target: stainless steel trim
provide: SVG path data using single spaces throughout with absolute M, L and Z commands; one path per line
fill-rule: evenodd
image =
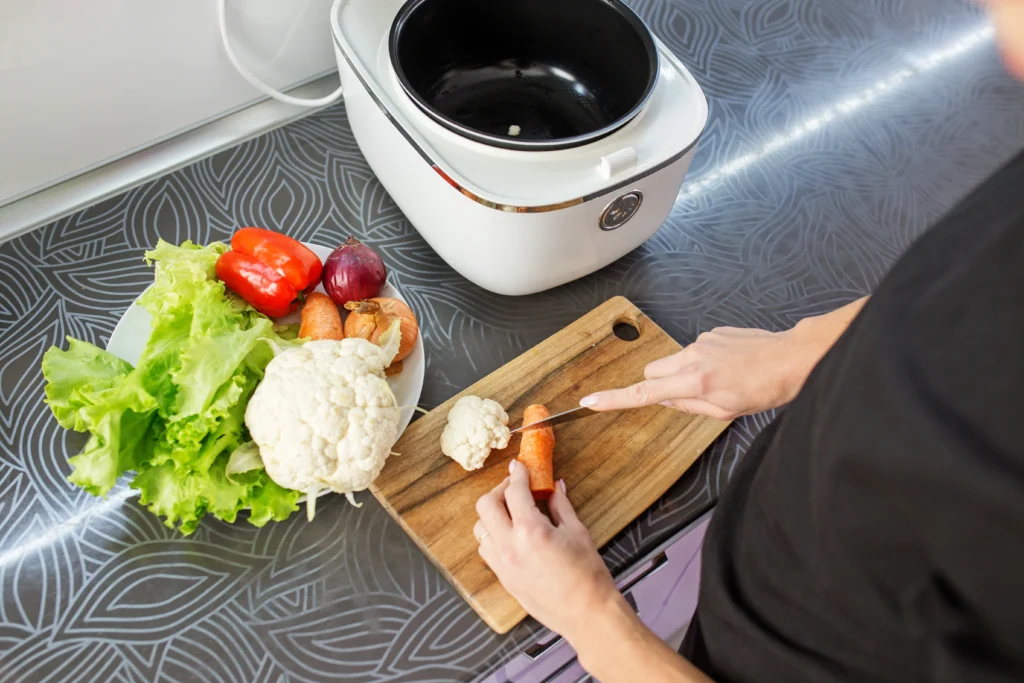
M 506 204 L 487 199 L 460 185 L 446 173 L 397 121 L 388 108 L 377 96 L 365 80 L 336 34 L 332 33 L 332 38 L 339 52 L 345 59 L 353 73 L 369 96 L 389 121 L 415 150 L 422 159 L 448 184 L 464 196 L 486 207 L 509 213 L 542 213 L 570 208 L 620 190 L 650 176 L 680 160 L 696 146 L 703 134 L 703 129 L 692 143 L 680 152 L 650 169 L 594 193 L 555 204 L 536 206 L 522 206 Z
M 652 558 L 649 565 L 623 585 L 619 587 L 620 592 L 624 594 L 628 593 L 641 582 L 653 575 L 665 567 L 668 563 L 667 553 L 663 550 Z
M 352 59 L 336 35 L 332 33 L 332 39 L 339 52 L 345 59 L 348 64 L 351 71 L 358 80 L 363 88 L 385 116 L 400 133 L 413 147 L 427 163 L 433 166 L 435 165 L 433 161 L 419 145 L 409 135 L 405 130 L 394 118 L 390 111 L 377 96 L 360 73 Z M 347 96 L 347 91 L 342 92 Z
M 563 637 L 556 635 L 551 640 L 543 643 L 539 641 L 525 648 L 521 653 L 532 661 L 536 661 L 543 654 L 557 645 L 563 642 Z

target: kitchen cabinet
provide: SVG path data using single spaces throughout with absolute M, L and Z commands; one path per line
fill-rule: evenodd
M 134 2 L 122 0 L 43 0 L 36 2 L 3 2 L 0 7 L 0 155 L 0 206 L 263 99 L 233 68 L 222 49 L 215 0 L 175 0 L 171 2 Z M 240 59 L 273 88 L 287 88 L 336 70 L 328 19 L 332 0 L 229 0 L 226 12 L 230 38 Z

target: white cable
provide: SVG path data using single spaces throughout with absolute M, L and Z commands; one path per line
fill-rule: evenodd
M 297 106 L 313 108 L 327 106 L 339 100 L 343 94 L 341 85 L 332 93 L 317 99 L 309 99 L 297 98 L 277 91 L 262 82 L 240 63 L 231 46 L 228 38 L 226 24 L 226 0 L 218 0 L 218 12 L 220 35 L 224 49 L 231 63 L 243 78 L 256 88 L 268 96 L 281 102 Z

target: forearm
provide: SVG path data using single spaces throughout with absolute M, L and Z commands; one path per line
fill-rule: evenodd
M 672 649 L 645 626 L 624 600 L 618 600 L 588 620 L 586 631 L 569 639 L 578 654 L 581 665 L 596 679 L 606 683 L 632 683 L 636 681 L 655 683 L 712 683 L 709 678 Z
M 818 316 L 810 317 L 800 321 L 794 329 L 804 328 L 811 329 L 826 343 L 825 350 L 831 347 L 857 316 L 870 297 L 863 297 L 829 313 Z
M 863 297 L 829 313 L 803 319 L 790 330 L 782 334 L 794 344 L 795 353 L 789 355 L 792 360 L 790 369 L 784 375 L 790 377 L 784 389 L 785 403 L 791 401 L 802 387 L 810 373 L 821 359 L 842 335 L 860 312 L 869 298 Z

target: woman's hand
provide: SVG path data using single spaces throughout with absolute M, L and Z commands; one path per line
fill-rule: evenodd
M 646 366 L 644 381 L 627 388 L 603 392 L 584 398 L 581 404 L 596 410 L 608 410 L 639 407 L 661 403 L 687 413 L 700 414 L 723 420 L 767 410 L 784 404 L 793 399 L 813 365 L 820 357 L 815 348 L 794 334 L 795 330 L 777 333 L 756 329 L 718 328 L 700 335 L 697 341 L 678 353 Z
M 724 327 L 701 334 L 695 342 L 678 353 L 650 364 L 645 370 L 645 380 L 631 387 L 594 394 L 583 399 L 580 404 L 601 411 L 661 404 L 686 412 L 726 420 L 775 408 L 790 402 L 797 394 L 813 368 L 855 317 L 867 299 L 861 299 L 827 315 L 804 320 L 793 328 L 782 332 Z
M 510 477 L 478 500 L 476 508 L 480 518 L 474 528 L 481 556 L 507 590 L 534 617 L 548 628 L 571 641 L 586 637 L 588 625 L 599 614 L 626 604 L 598 553 L 587 530 L 577 517 L 565 493 L 564 482 L 559 482 L 547 504 L 554 524 L 537 507 L 530 491 L 527 470 L 512 459 L 510 463 Z
M 631 683 L 635 681 L 663 681 L 667 683 L 711 683 L 709 679 L 671 649 L 644 625 L 623 598 L 598 553 L 587 530 L 577 517 L 566 495 L 564 482 L 559 482 L 548 504 L 554 524 L 537 508 L 530 491 L 527 470 L 514 460 L 510 464 L 510 476 L 477 502 L 477 511 L 480 516 L 473 531 L 479 543 L 479 553 L 504 586 L 530 614 L 551 630 L 563 636 L 576 651 L 580 662 L 593 676 L 607 683 Z

